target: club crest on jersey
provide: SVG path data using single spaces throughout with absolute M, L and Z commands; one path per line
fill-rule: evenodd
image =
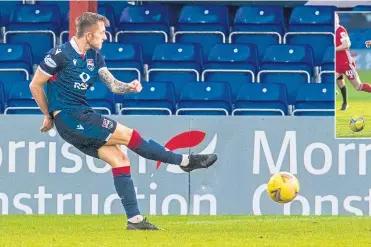
M 109 129 L 113 128 L 113 122 L 110 120 L 106 118 L 104 118 L 102 123 L 102 127 Z
M 94 69 L 94 60 L 92 59 L 88 59 L 86 60 L 87 62 L 87 68 L 91 71 L 95 70 Z

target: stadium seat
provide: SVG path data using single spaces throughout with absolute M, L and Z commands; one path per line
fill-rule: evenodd
M 231 95 L 230 88 L 229 84 L 221 82 L 217 82 L 213 83 L 205 82 L 200 83 L 196 82 L 194 83 L 188 83 L 184 88 L 181 94 L 180 99 L 177 105 L 176 115 L 229 115 L 231 111 Z
M 286 85 L 288 92 L 288 104 L 294 104 L 297 92 L 300 86 L 307 83 L 310 83 L 313 75 L 313 61 L 312 48 L 304 45 L 273 45 L 268 47 L 262 62 L 260 65 L 260 70 L 257 77 L 257 82 L 266 83 L 283 83 Z
M 6 81 L 29 80 L 29 75 L 33 73 L 31 51 L 29 44 L 8 44 L 0 43 L 0 72 L 1 80 Z
M 279 6 L 261 5 L 252 5 L 250 6 L 243 6 L 239 7 L 236 13 L 230 35 L 229 36 L 229 43 L 249 43 L 254 44 L 258 47 L 259 57 L 262 60 L 264 53 L 268 46 L 282 43 L 282 36 L 284 32 L 283 23 L 284 23 L 283 12 L 283 8 Z
M 173 38 L 173 42 L 182 43 L 198 43 L 202 45 L 203 58 L 206 59 L 211 48 L 218 43 L 227 43 L 227 36 L 229 32 L 229 22 L 228 7 L 223 5 L 185 5 L 182 9 L 180 14 L 178 23 L 175 28 L 175 32 Z
M 238 90 L 241 85 L 247 83 L 255 82 L 255 75 L 258 69 L 258 53 L 255 45 L 251 44 L 215 44 L 210 51 L 207 61 L 203 64 L 203 70 L 201 78 L 202 81 L 214 81 L 227 82 L 230 84 L 232 92 L 232 101 L 234 101 L 237 95 Z
M 26 85 L 29 85 L 30 83 L 30 81 L 28 80 L 24 80 L 25 79 L 21 80 L 2 80 L 2 84 L 4 96 L 4 102 L 6 103 L 9 98 L 9 97 L 11 93 L 12 87 L 13 89 L 14 84 L 18 84 L 18 83 Z M 5 79 L 6 79 L 6 77 L 2 78 Z
M 32 59 L 33 63 L 38 64 L 42 61 L 46 53 L 56 45 L 56 38 L 60 31 L 60 19 L 59 10 L 56 5 L 17 5 L 11 16 L 9 23 L 6 28 L 6 31 L 4 35 L 4 39 L 5 43 L 15 44 L 16 43 L 24 43 L 25 41 L 30 44 L 32 51 Z
M 126 7 L 134 5 L 133 4 L 133 2 L 121 1 L 104 1 L 104 4 L 107 5 L 111 6 L 114 10 L 114 14 L 115 16 L 114 20 L 117 25 L 120 21 L 121 16 L 123 13 L 123 11 Z
M 335 62 L 334 54 L 335 52 L 335 48 L 332 46 L 330 46 L 326 51 L 321 65 L 320 80 L 321 83 L 327 83 L 334 84 L 335 82 L 335 70 L 334 66 Z
M 31 92 L 29 88 L 29 82 L 25 81 L 26 82 L 18 82 L 13 84 L 9 97 L 6 103 L 6 107 L 4 113 L 5 114 L 42 114 L 42 113 L 36 102 L 33 98 Z
M 135 79 L 141 80 L 143 72 L 143 60 L 142 49 L 141 45 L 137 44 L 131 44 L 109 43 L 104 43 L 100 53 L 104 56 L 107 67 L 115 77 L 120 80 L 125 82 L 129 82 Z
M 328 47 L 333 45 L 335 40 L 334 29 L 334 12 L 337 8 L 333 6 L 299 6 L 294 8 L 291 14 L 288 29 L 284 36 L 284 44 L 303 44 L 312 46 L 314 53 L 314 62 L 315 66 L 320 66 L 327 48 Z
M 114 12 L 113 8 L 109 5 L 105 4 L 98 4 L 98 13 L 104 16 L 109 20 L 110 24 L 110 26 L 106 27 L 107 42 L 112 42 L 115 32 L 115 21 Z M 69 38 L 69 12 L 67 12 L 65 16 L 66 21 L 62 23 L 62 29 L 60 30 L 64 30 L 60 33 L 60 43 L 63 43 L 68 42 Z
M 246 84 L 241 87 L 238 93 L 237 99 L 234 105 L 234 109 L 231 115 L 287 115 L 288 109 L 287 98 L 287 94 L 286 87 L 282 84 L 262 84 L 254 83 L 252 84 Z
M 293 116 L 334 116 L 335 99 L 334 85 L 326 84 L 308 84 L 302 86 L 299 90 L 297 95 L 296 102 L 294 107 Z
M 155 50 L 153 55 L 152 62 L 149 67 L 147 75 L 146 81 L 170 81 L 174 83 L 189 81 L 199 81 L 200 77 L 200 73 L 202 65 L 202 56 L 200 46 L 193 44 L 176 44 L 171 43 L 167 44 L 158 45 Z
M 119 98 L 118 102 L 122 103 L 123 106 L 120 111 L 120 115 L 172 115 L 175 109 L 174 90 L 171 83 L 159 82 L 153 83 L 145 82 L 141 85 L 143 85 L 143 90 L 138 94 L 132 93 L 126 94 Z M 118 97 L 115 98 L 118 99 Z
M 38 1 L 34 1 L 39 5 L 47 5 L 54 4 L 58 6 L 60 14 L 61 19 L 60 20 L 61 26 L 68 26 L 69 21 L 66 17 L 68 16 L 70 2 L 65 0 L 59 1 L 47 1 L 42 0 Z M 61 29 L 64 30 L 69 30 L 67 29 Z
M 115 108 L 114 95 L 107 86 L 103 83 L 98 81 L 98 82 L 94 83 L 87 91 L 86 95 L 88 104 L 96 111 L 100 113 L 101 114 L 110 115 L 114 113 L 115 113 Z
M 16 6 L 22 2 L 23 1 L 1 1 L 0 16 L 0 27 L 5 27 L 8 23 L 12 12 L 16 7 Z
M 151 59 L 156 46 L 160 44 L 167 43 L 169 38 L 169 15 L 167 7 L 153 4 L 154 5 L 134 6 L 128 6 L 123 10 L 117 32 L 115 37 L 115 41 L 121 43 L 136 43 L 141 44 L 143 48 L 144 60 L 145 63 L 149 63 Z
M 171 84 L 174 91 L 174 98 L 175 102 L 178 102 L 180 98 L 181 93 L 186 85 L 189 83 L 193 83 L 198 81 L 178 81 L 174 82 L 170 81 L 149 81 L 147 82 L 142 82 L 145 84 L 149 83 L 152 84 L 160 83 L 161 84 L 165 83 L 169 83 Z

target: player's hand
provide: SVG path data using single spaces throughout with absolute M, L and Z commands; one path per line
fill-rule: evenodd
M 47 132 L 53 128 L 54 124 L 53 118 L 52 120 L 50 117 L 46 116 L 44 119 L 42 127 L 40 129 L 41 132 L 43 133 Z
M 135 80 L 134 80 L 128 84 L 129 86 L 129 90 L 130 92 L 134 92 L 138 93 L 142 90 L 142 86 L 140 82 L 141 81 Z
M 365 42 L 366 48 L 370 48 L 371 46 L 371 40 L 369 40 Z

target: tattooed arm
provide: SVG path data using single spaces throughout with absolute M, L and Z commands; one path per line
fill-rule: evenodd
M 129 83 L 125 83 L 120 81 L 115 78 L 107 68 L 103 68 L 99 70 L 99 76 L 100 80 L 106 84 L 114 94 L 124 94 L 130 92 L 139 92 L 142 90 L 142 86 L 140 82 L 137 80 L 135 80 Z

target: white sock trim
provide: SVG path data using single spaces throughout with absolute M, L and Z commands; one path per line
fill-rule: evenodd
M 142 221 L 143 221 L 143 216 L 141 215 L 137 215 L 133 217 L 132 217 L 129 219 L 128 220 L 129 222 L 134 223 L 138 223 Z

